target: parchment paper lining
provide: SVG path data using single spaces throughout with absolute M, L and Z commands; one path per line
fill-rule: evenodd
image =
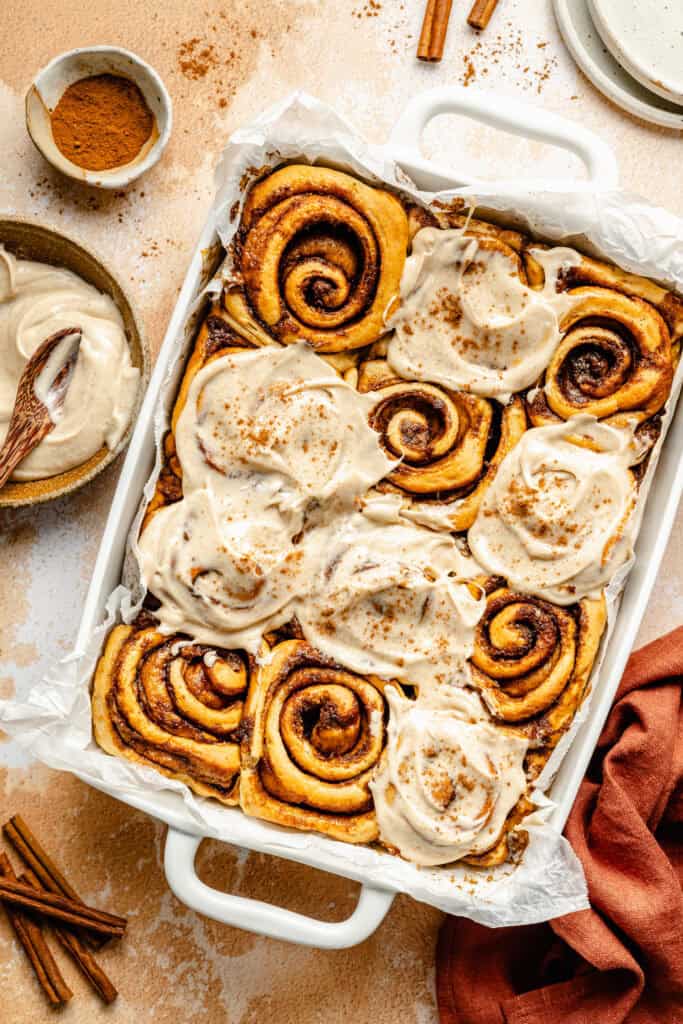
M 72 771 L 85 780 L 147 809 L 152 802 L 160 818 L 235 844 L 302 861 L 351 878 L 404 892 L 444 910 L 496 927 L 531 923 L 585 908 L 589 904 L 582 869 L 569 844 L 546 822 L 554 805 L 545 793 L 581 723 L 590 713 L 590 695 L 544 769 L 533 796 L 538 810 L 524 822 L 531 839 L 520 864 L 483 872 L 459 865 L 424 870 L 374 848 L 353 846 L 316 835 L 292 831 L 247 818 L 242 812 L 193 795 L 184 785 L 147 768 L 105 755 L 92 741 L 89 684 L 105 636 L 116 620 L 131 621 L 142 599 L 133 561 L 129 557 L 124 568 L 125 586 L 119 586 L 109 598 L 106 619 L 83 650 L 74 651 L 21 702 L 0 702 L 0 722 L 25 749 L 54 769 Z M 370 182 L 382 183 L 427 204 L 461 197 L 476 207 L 476 215 L 520 228 L 546 240 L 562 242 L 683 291 L 683 221 L 635 196 L 619 193 L 548 193 L 461 189 L 435 194 L 419 192 L 381 148 L 370 145 L 328 107 L 306 94 L 297 92 L 233 135 L 216 170 L 217 195 L 210 217 L 226 250 L 239 224 L 245 182 L 259 169 L 288 161 L 321 162 L 356 174 Z M 136 535 L 144 505 L 152 494 L 160 465 L 160 443 L 205 303 L 233 276 L 229 258 L 215 271 L 215 253 L 209 253 L 206 274 L 179 337 L 166 341 L 167 370 L 155 425 L 157 460 L 130 533 Z M 640 521 L 664 437 L 683 382 L 683 367 L 679 365 L 658 440 L 641 487 L 636 515 Z M 607 588 L 608 626 L 591 680 L 595 686 L 629 566 L 623 568 Z

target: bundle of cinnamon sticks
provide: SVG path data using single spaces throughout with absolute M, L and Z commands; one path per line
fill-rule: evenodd
M 48 925 L 59 943 L 75 962 L 93 988 L 105 1003 L 111 1004 L 117 996 L 117 990 L 93 955 L 92 949 L 98 949 L 111 938 L 120 938 L 125 932 L 126 922 L 124 918 L 89 906 L 84 903 L 19 815 L 15 815 L 3 827 L 3 834 L 25 863 L 27 869 L 17 877 L 7 855 L 0 851 L 0 901 L 20 943 L 25 951 L 39 983 L 49 1002 L 57 1008 L 73 997 L 45 939 Z

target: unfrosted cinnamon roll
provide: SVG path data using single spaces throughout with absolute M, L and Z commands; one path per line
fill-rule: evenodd
M 352 843 L 372 842 L 378 835 L 369 783 L 385 744 L 385 717 L 384 682 L 375 677 L 357 675 L 338 666 L 303 640 L 292 639 L 278 643 L 271 649 L 265 646 L 250 685 L 244 718 L 240 803 L 245 813 L 282 825 L 318 832 Z
M 227 315 L 236 328 L 256 345 L 272 339 L 287 344 L 304 339 L 320 352 L 339 352 L 371 344 L 385 332 L 385 315 L 396 299 L 408 244 L 408 220 L 400 201 L 387 191 L 366 185 L 347 174 L 323 167 L 294 164 L 278 169 L 252 187 L 245 203 L 238 238 L 238 258 L 245 289 L 229 289 L 224 300 Z
M 585 598 L 576 605 L 563 607 L 534 596 L 513 591 L 500 579 L 490 578 L 483 582 L 488 595 L 484 612 L 476 628 L 471 664 L 472 682 L 479 687 L 486 706 L 495 719 L 510 725 L 528 738 L 532 747 L 553 747 L 571 721 L 584 695 L 606 622 L 606 608 L 604 594 L 595 599 Z
M 485 492 L 504 456 L 512 449 L 526 429 L 527 421 L 523 402 L 517 395 L 502 409 L 489 400 L 434 384 L 403 380 L 394 374 L 383 359 L 371 359 L 360 366 L 357 387 L 362 392 L 377 393 L 377 403 L 370 416 L 370 424 L 379 432 L 382 445 L 389 456 L 401 461 L 378 486 L 378 490 L 395 490 L 409 501 L 405 514 L 414 520 L 430 526 L 439 523 L 454 531 L 466 530 L 472 525 Z
M 563 336 L 546 370 L 541 387 L 533 392 L 528 404 L 530 419 L 537 426 L 568 419 L 580 413 L 590 414 L 618 426 L 628 421 L 643 422 L 662 408 L 670 392 L 674 367 L 670 335 L 665 321 L 655 308 L 639 298 L 625 295 L 607 288 L 581 287 L 571 291 L 573 306 L 560 323 Z
M 249 665 L 245 656 L 238 652 L 214 650 L 173 635 L 165 635 L 154 629 L 120 625 L 111 630 L 95 673 L 92 706 L 95 741 L 107 752 L 155 768 L 170 777 L 179 779 L 200 795 L 213 797 L 226 804 L 236 804 L 239 775 L 239 729 L 249 676 Z

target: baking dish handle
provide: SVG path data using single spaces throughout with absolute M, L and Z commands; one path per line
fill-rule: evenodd
M 193 863 L 203 837 L 186 833 L 169 827 L 166 839 L 164 858 L 165 873 L 170 887 L 179 900 L 196 911 L 219 922 L 273 938 L 323 949 L 339 949 L 353 946 L 363 941 L 373 933 L 385 917 L 393 901 L 394 893 L 384 889 L 362 885 L 356 907 L 350 917 L 340 922 L 324 922 L 260 901 L 216 891 L 199 880 Z
M 618 166 L 612 149 L 596 135 L 582 125 L 546 110 L 498 93 L 457 86 L 444 86 L 422 91 L 408 103 L 393 128 L 387 147 L 390 156 L 410 174 L 416 172 L 426 188 L 436 190 L 452 187 L 454 178 L 464 185 L 477 183 L 468 174 L 461 174 L 459 168 L 441 166 L 422 157 L 420 147 L 422 132 L 431 119 L 441 114 L 461 114 L 498 129 L 560 147 L 573 153 L 581 159 L 588 171 L 588 181 L 558 182 L 544 182 L 542 188 L 589 188 L 594 191 L 618 188 Z M 537 187 L 538 183 L 524 181 L 524 187 Z

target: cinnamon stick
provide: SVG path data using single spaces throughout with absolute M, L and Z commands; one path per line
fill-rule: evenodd
M 475 0 L 467 19 L 468 24 L 475 29 L 482 31 L 487 27 L 492 16 L 497 6 L 498 0 Z
M 60 1006 L 72 999 L 72 993 L 66 984 L 47 944 L 41 927 L 38 922 L 14 907 L 4 904 L 5 911 L 18 939 L 25 951 L 40 985 L 50 1003 L 54 1006 Z M 0 877 L 11 880 L 17 879 L 6 854 L 0 853 Z
M 118 992 L 111 981 L 77 934 L 55 924 L 53 928 L 56 938 L 73 959 L 95 991 L 106 1004 L 110 1004 L 116 999 Z M 24 874 L 20 875 L 18 881 L 30 885 L 34 888 L 40 890 L 41 886 L 38 878 L 31 870 L 27 870 Z
M 0 878 L 0 900 L 12 905 L 79 928 L 85 928 L 104 935 L 119 937 L 123 935 L 127 923 L 124 918 L 97 909 L 63 896 L 43 890 L 37 891 L 32 886 L 5 878 Z
M 15 815 L 2 827 L 5 836 L 25 862 L 38 878 L 40 887 L 56 894 L 60 894 L 78 902 L 84 902 L 79 895 L 38 840 L 20 815 Z M 81 939 L 93 948 L 101 948 L 107 940 L 105 936 L 82 933 Z
M 421 60 L 432 62 L 440 61 L 443 55 L 448 25 L 453 0 L 427 0 L 425 12 L 416 56 Z

